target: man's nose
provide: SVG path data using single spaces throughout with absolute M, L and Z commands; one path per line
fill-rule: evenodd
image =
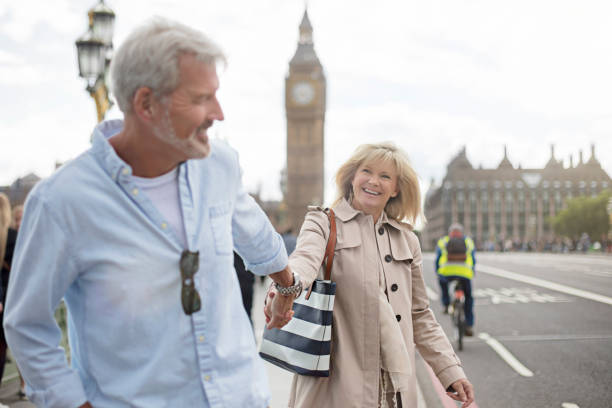
M 212 120 L 223 121 L 224 119 L 224 114 L 219 101 L 215 95 L 214 102 L 214 108 L 212 109 L 210 119 Z

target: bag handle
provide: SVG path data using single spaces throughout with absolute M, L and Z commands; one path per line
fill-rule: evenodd
M 324 280 L 331 280 L 331 271 L 333 263 L 334 253 L 337 239 L 336 228 L 335 216 L 334 212 L 330 207 L 324 211 L 327 215 L 330 222 L 330 231 L 328 239 L 324 257 L 322 263 L 325 267 Z M 305 297 L 307 301 L 310 297 L 311 293 L 314 286 L 314 281 L 308 289 L 308 291 Z
M 334 253 L 337 239 L 336 234 L 336 228 L 335 215 L 333 210 L 330 207 L 326 212 L 330 222 L 330 231 L 324 258 L 325 269 L 324 280 L 331 280 L 331 271 L 333 263 Z

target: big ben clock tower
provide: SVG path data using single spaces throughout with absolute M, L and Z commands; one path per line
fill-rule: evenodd
M 287 192 L 285 198 L 288 209 L 288 221 L 294 232 L 298 233 L 309 205 L 322 205 L 324 192 L 324 129 L 326 90 L 326 84 L 322 66 L 315 52 L 312 37 L 312 27 L 306 10 L 299 28 L 300 36 L 296 52 L 289 64 L 289 72 L 286 78 L 285 89 L 285 103 L 287 119 Z

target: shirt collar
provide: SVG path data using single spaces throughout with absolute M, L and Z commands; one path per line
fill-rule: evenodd
M 132 171 L 131 167 L 118 156 L 114 149 L 110 144 L 108 139 L 120 132 L 123 128 L 123 120 L 116 119 L 104 121 L 97 125 L 94 129 L 92 135 L 92 146 L 91 151 L 96 160 L 111 177 L 113 180 L 118 181 L 121 176 L 127 177 L 131 175 Z
M 352 207 L 348 201 L 344 197 L 334 209 L 334 211 L 337 216 L 341 221 L 346 222 L 352 219 L 360 214 L 364 214 L 363 212 Z M 388 217 L 386 213 L 383 210 L 380 223 L 383 224 L 388 224 L 398 230 L 402 230 L 406 228 L 406 225 L 399 222 L 394 219 Z

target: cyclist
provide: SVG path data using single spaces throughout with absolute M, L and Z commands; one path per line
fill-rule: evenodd
M 448 290 L 449 281 L 453 279 L 459 279 L 463 284 L 465 299 L 465 315 L 466 321 L 465 336 L 473 336 L 473 328 L 474 320 L 471 281 L 474 275 L 475 259 L 475 246 L 472 239 L 464 235 L 464 230 L 462 225 L 458 223 L 453 223 L 449 228 L 449 234 L 439 239 L 436 248 L 436 257 L 435 266 L 441 290 L 444 313 L 447 315 L 450 301 Z

